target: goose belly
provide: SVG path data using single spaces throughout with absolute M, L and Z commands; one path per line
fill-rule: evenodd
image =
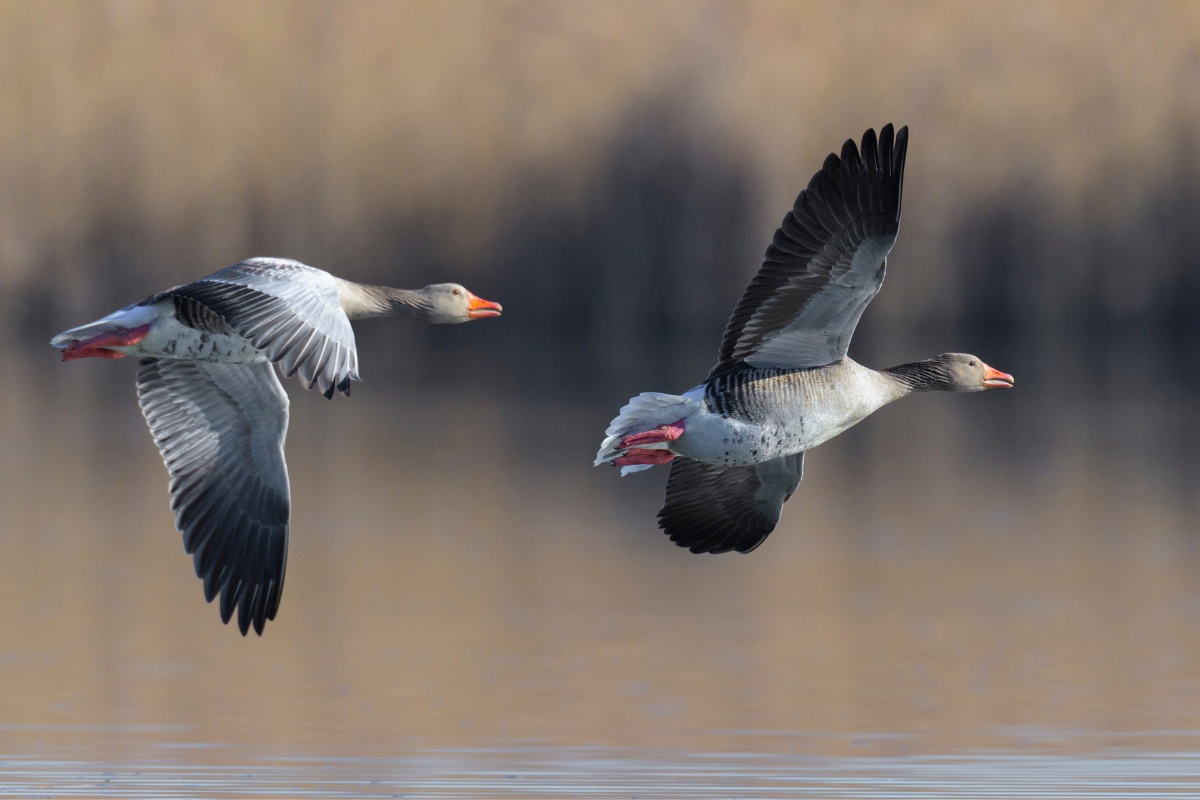
M 743 420 L 723 417 L 718 414 L 705 413 L 696 415 L 689 419 L 684 432 L 670 447 L 671 451 L 679 455 L 717 465 L 736 466 L 756 463 L 803 451 L 806 447 L 797 429 L 774 425 L 753 424 Z
M 672 452 L 709 463 L 730 466 L 748 465 L 795 454 L 813 448 L 850 427 L 862 418 L 831 420 L 821 413 L 782 415 L 777 418 L 754 421 L 723 417 L 718 414 L 708 413 L 691 417 L 683 435 L 673 443 Z
M 146 337 L 135 346 L 127 349 L 135 355 L 184 360 L 230 363 L 253 363 L 267 361 L 265 355 L 248 341 L 235 333 L 201 330 L 181 324 L 173 315 L 161 319 L 151 328 Z
M 892 398 L 879 391 L 872 376 L 856 370 L 840 370 L 839 380 L 830 380 L 830 373 L 773 371 L 733 381 L 729 386 L 708 387 L 705 411 L 689 419 L 685 433 L 674 442 L 671 450 L 677 454 L 714 464 L 736 466 L 757 463 L 809 450 L 852 427 Z

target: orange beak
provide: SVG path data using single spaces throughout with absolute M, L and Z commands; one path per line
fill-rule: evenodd
M 472 293 L 468 292 L 468 317 L 471 319 L 500 316 L 503 307 L 498 303 L 482 299 Z
M 1000 371 L 984 364 L 985 367 L 983 379 L 983 386 L 986 388 L 1013 388 L 1014 384 L 1014 379 L 1012 375 Z

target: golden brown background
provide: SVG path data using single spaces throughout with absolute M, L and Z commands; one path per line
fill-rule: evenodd
M 1200 4 L 1189 2 L 395 2 L 183 2 L 0 2 L 0 28 L 0 466 L 0 754 L 76 753 L 134 763 L 155 746 L 195 743 L 307 753 L 395 753 L 506 742 L 840 755 L 870 746 L 904 754 L 1002 746 L 1090 752 L 1112 743 L 1193 751 L 1200 705 L 1200 544 L 1195 523 L 1200 462 Z M 915 399 L 885 411 L 811 455 L 805 481 L 771 540 L 752 556 L 696 557 L 673 547 L 654 528 L 663 475 L 618 478 L 589 464 L 607 420 L 636 391 L 688 389 L 713 361 L 722 326 L 784 212 L 829 150 L 888 121 L 911 126 L 904 220 L 885 289 L 865 316 L 851 354 L 876 368 L 949 350 L 971 351 L 1018 378 L 1014 392 Z M 288 450 L 295 504 L 288 581 L 279 617 L 261 638 L 242 639 L 205 603 L 167 509 L 166 475 L 135 406 L 130 362 L 58 363 L 48 338 L 153 292 L 258 254 L 293 257 L 351 279 L 410 287 L 451 279 L 505 305 L 504 318 L 446 329 L 379 321 L 358 328 L 365 384 L 329 403 L 289 382 L 293 414 Z M 182 758 L 225 765 L 229 752 L 188 750 Z

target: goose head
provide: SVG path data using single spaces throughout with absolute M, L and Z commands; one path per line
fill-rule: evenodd
M 453 283 L 432 284 L 417 291 L 423 297 L 427 320 L 433 324 L 457 324 L 480 318 L 501 316 L 502 308 L 500 304 L 480 298 L 459 284 Z
M 993 368 L 974 355 L 959 353 L 947 353 L 930 360 L 930 364 L 934 367 L 936 388 L 947 391 L 960 392 L 970 392 L 993 388 L 1013 388 L 1014 384 L 1013 376 Z

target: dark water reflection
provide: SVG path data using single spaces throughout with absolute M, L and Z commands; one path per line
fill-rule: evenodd
M 1200 557 L 1187 464 L 1158 458 L 1165 405 L 1135 405 L 1157 433 L 1131 437 L 1130 457 L 1097 445 L 1096 420 L 1117 416 L 1109 406 L 1080 407 L 1029 434 L 1002 405 L 1022 397 L 921 398 L 886 411 L 812 455 L 804 484 L 769 543 L 752 556 L 694 557 L 670 545 L 653 527 L 663 476 L 624 478 L 589 466 L 597 435 L 632 386 L 590 403 L 546 396 L 534 402 L 468 363 L 462 374 L 371 380 L 344 403 L 294 391 L 288 453 L 296 504 L 283 608 L 262 639 L 240 637 L 205 603 L 167 509 L 166 476 L 135 406 L 131 363 L 38 366 L 8 357 L 0 403 L 0 793 L 27 796 L 173 796 L 524 797 L 531 796 L 662 797 L 1071 797 L 1182 796 L 1199 792 Z

